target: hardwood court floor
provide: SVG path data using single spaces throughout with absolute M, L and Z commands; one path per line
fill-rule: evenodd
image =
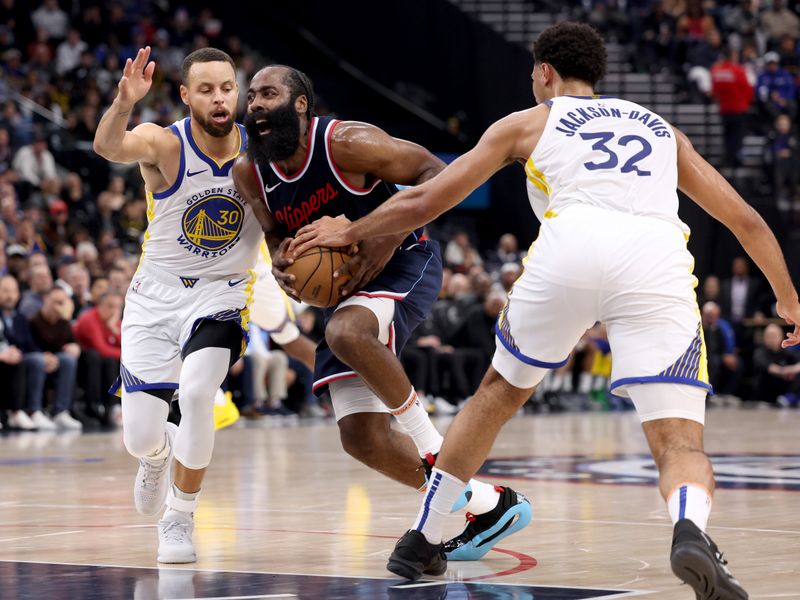
M 336 427 L 331 421 L 277 426 L 236 426 L 219 432 L 196 521 L 197 563 L 184 568 L 155 570 L 156 519 L 138 515 L 132 506 L 131 488 L 137 464 L 124 450 L 120 432 L 88 434 L 3 434 L 0 438 L 0 598 L 135 598 L 139 600 L 162 598 L 490 598 L 545 600 L 610 597 L 631 590 L 659 600 L 691 600 L 694 596 L 672 576 L 667 563 L 672 527 L 656 489 L 646 444 L 635 414 L 598 413 L 518 417 L 505 427 L 483 475 L 497 484 L 506 482 L 532 499 L 535 519 L 527 529 L 504 540 L 479 563 L 451 563 L 446 576 L 424 581 L 452 581 L 419 587 L 392 587 L 400 582 L 384 569 L 395 539 L 412 523 L 421 496 L 356 463 L 340 449 Z M 709 529 L 753 599 L 800 597 L 800 411 L 724 409 L 708 412 L 706 443 L 723 486 L 717 492 Z M 460 531 L 461 518 L 453 516 L 448 533 Z

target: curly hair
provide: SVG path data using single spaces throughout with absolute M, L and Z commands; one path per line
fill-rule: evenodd
M 602 38 L 594 29 L 585 24 L 565 21 L 550 26 L 541 33 L 533 45 L 533 52 L 535 63 L 547 63 L 553 67 L 563 79 L 574 79 L 588 83 L 593 87 L 605 76 L 607 68 L 607 54 Z

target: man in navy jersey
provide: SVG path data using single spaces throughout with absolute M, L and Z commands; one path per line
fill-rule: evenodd
M 420 230 L 365 240 L 339 274 L 352 276 L 343 290 L 341 303 L 325 311 L 326 335 L 317 349 L 314 390 L 318 394 L 328 387 L 345 449 L 354 458 L 404 484 L 422 490 L 443 440 L 429 419 L 397 357 L 415 327 L 427 316 L 441 288 L 442 265 L 437 242 L 425 239 Z M 244 123 L 248 133 L 247 155 L 239 157 L 234 167 L 234 181 L 261 223 L 273 261 L 273 274 L 286 292 L 295 297 L 294 277 L 284 272 L 293 260 L 286 250 L 297 230 L 323 216 L 354 220 L 369 213 L 397 191 L 395 184 L 416 185 L 432 179 L 445 165 L 421 146 L 392 137 L 373 125 L 313 115 L 313 85 L 303 73 L 291 67 L 276 65 L 264 68 L 254 76 L 247 94 L 248 113 Z M 532 517 L 529 501 L 512 490 L 471 480 L 452 508 L 468 510 L 468 527 L 445 548 L 452 560 L 473 560 L 481 557 L 502 538 L 526 526 Z M 395 416 L 404 433 L 391 429 L 391 415 Z

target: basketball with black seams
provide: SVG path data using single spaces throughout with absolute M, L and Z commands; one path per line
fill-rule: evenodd
M 334 279 L 333 275 L 336 270 L 349 260 L 349 255 L 345 252 L 338 248 L 315 247 L 306 251 L 301 255 L 295 258 L 293 263 L 286 268 L 285 272 L 295 276 L 293 287 L 300 299 L 307 304 L 317 307 L 324 308 L 333 306 L 339 303 L 341 299 L 341 288 L 349 281 L 350 276 L 346 274 Z

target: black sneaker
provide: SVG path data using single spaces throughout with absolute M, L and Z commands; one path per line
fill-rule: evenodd
M 443 544 L 447 560 L 464 561 L 480 560 L 493 547 L 504 538 L 524 528 L 532 521 L 532 508 L 526 497 L 507 487 L 495 486 L 500 495 L 497 506 L 489 512 L 479 515 L 474 515 L 470 512 L 466 514 L 467 524 L 462 533 Z
M 436 575 L 442 575 L 447 570 L 447 562 L 442 550 L 443 544 L 434 545 L 429 543 L 422 533 L 416 530 L 408 530 L 398 541 L 388 561 L 387 569 L 393 573 L 410 580 L 418 580 L 423 574 Z
M 733 577 L 715 543 L 691 521 L 687 519 L 681 519 L 675 525 L 670 559 L 672 569 L 676 576 L 691 587 L 696 592 L 696 600 L 748 600 L 748 595 L 739 582 Z

